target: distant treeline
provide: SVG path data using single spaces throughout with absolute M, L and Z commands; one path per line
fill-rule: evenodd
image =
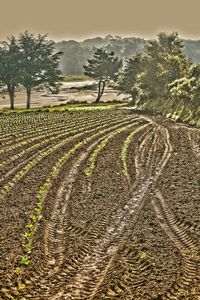
M 183 40 L 179 37 L 178 33 L 167 34 L 162 32 L 154 39 L 148 41 L 143 49 L 135 54 L 126 58 L 123 64 L 121 59 L 113 52 L 109 52 L 102 48 L 96 50 L 92 58 L 88 59 L 87 65 L 84 65 L 85 75 L 89 76 L 98 81 L 98 94 L 96 102 L 99 102 L 103 94 L 105 87 L 108 83 L 112 84 L 119 92 L 130 95 L 132 102 L 132 106 L 137 107 L 169 116 L 177 120 L 187 121 L 191 124 L 200 126 L 200 64 L 195 64 L 184 54 L 184 45 Z
M 98 37 L 87 39 L 81 42 L 76 41 L 72 40 L 59 42 L 55 44 L 55 49 L 64 53 L 61 59 L 61 68 L 64 75 L 71 74 L 80 75 L 84 73 L 83 65 L 85 65 L 87 61 L 88 57 L 92 57 L 95 52 L 97 48 L 103 48 L 109 52 L 113 51 L 116 55 L 118 57 L 123 59 L 127 57 L 135 54 L 142 51 L 145 47 L 148 41 L 141 38 L 129 37 L 131 38 L 123 38 L 119 36 L 113 36 L 109 35 L 104 38 Z M 188 40 L 183 40 L 184 48 L 184 52 L 188 58 L 189 58 L 195 63 L 200 63 L 200 41 Z

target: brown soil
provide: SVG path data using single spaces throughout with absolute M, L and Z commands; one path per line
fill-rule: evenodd
M 113 135 L 98 153 L 92 174 L 88 178 L 84 171 L 89 166 L 92 153 L 109 134 L 114 131 L 109 124 L 110 117 L 125 119 L 129 116 L 138 117 L 133 112 L 122 111 L 98 112 L 100 119 L 104 120 L 110 130 L 95 137 L 82 146 L 65 162 L 45 198 L 42 213 L 33 240 L 33 248 L 30 255 L 31 263 L 26 268 L 20 265 L 20 256 L 24 255 L 22 235 L 36 206 L 36 197 L 40 187 L 48 176 L 58 159 L 78 142 L 91 134 L 86 134 L 61 147 L 40 161 L 22 178 L 14 186 L 10 192 L 1 197 L 1 213 L 0 224 L 1 235 L 0 279 L 1 299 L 81 299 L 85 300 L 116 299 L 134 299 L 138 300 L 163 299 L 200 299 L 200 279 L 199 204 L 200 162 L 198 152 L 200 131 L 174 123 L 159 117 L 139 116 L 140 122 L 136 120 L 119 126 L 127 126 L 124 130 Z M 150 125 L 136 133 L 131 140 L 126 157 L 128 172 L 127 177 L 123 171 L 122 154 L 123 144 L 129 133 L 145 124 Z M 60 120 L 74 121 L 81 116 L 80 112 L 70 114 L 65 112 Z M 18 164 L 24 160 L 15 160 L 12 165 L 6 168 L 7 172 Z M 88 112 L 88 121 L 96 117 L 97 112 Z M 16 267 L 22 268 L 23 274 L 15 274 Z M 4 184 L 12 179 L 13 175 L 0 184 Z M 13 155 L 22 149 L 13 150 Z M 39 146 L 35 151 L 43 151 Z M 45 127 L 45 123 L 41 121 L 41 126 Z M 8 154 L 1 160 L 8 159 Z M 23 159 L 28 160 L 28 153 Z M 59 124 L 59 118 L 55 121 Z

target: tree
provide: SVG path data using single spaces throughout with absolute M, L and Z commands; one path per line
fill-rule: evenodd
M 114 80 L 118 71 L 121 66 L 122 62 L 115 55 L 113 51 L 109 53 L 105 50 L 101 48 L 100 48 L 96 50 L 92 59 L 88 59 L 88 64 L 83 66 L 85 71 L 84 73 L 85 75 L 95 79 L 96 80 L 98 80 L 98 94 L 96 99 L 96 103 L 98 103 L 103 95 L 106 84 L 107 83 L 111 80 Z
M 15 89 L 18 85 L 20 82 L 21 71 L 20 68 L 20 54 L 19 47 L 15 38 L 13 36 L 7 39 L 9 40 L 1 43 L 0 52 L 0 81 L 6 86 L 7 90 L 10 100 L 10 108 L 14 110 L 14 103 Z
M 187 73 L 191 63 L 185 56 L 183 53 L 183 41 L 179 38 L 177 33 L 165 34 L 167 33 L 160 33 L 157 40 L 152 40 L 147 44 L 146 49 L 146 61 L 147 61 L 144 74 L 141 85 L 144 89 L 148 90 L 150 98 L 157 97 L 166 98 L 169 94 L 169 84 L 175 80 L 182 77 Z
M 130 94 L 132 98 L 132 103 L 135 104 L 137 93 L 134 86 L 136 82 L 138 74 L 142 72 L 144 65 L 144 59 L 141 53 L 139 53 L 127 59 L 124 67 L 122 67 L 119 73 L 117 80 L 116 86 L 121 92 L 125 92 L 126 94 Z
M 190 69 L 189 70 L 188 74 L 185 76 L 175 80 L 170 84 L 169 85 L 170 97 L 174 103 L 180 103 L 185 106 L 195 107 L 197 108 L 200 104 L 200 96 L 199 98 L 200 92 L 200 80 L 199 75 L 200 69 L 200 65 L 192 65 Z
M 63 54 L 60 52 L 55 53 L 54 46 L 54 42 L 48 42 L 46 39 L 46 35 L 43 36 L 41 35 L 36 36 L 26 31 L 23 33 L 21 33 L 18 42 L 20 49 L 21 61 L 20 59 L 21 72 L 21 76 L 20 83 L 25 87 L 27 94 L 27 109 L 30 109 L 31 93 L 32 88 L 37 86 L 43 83 L 46 83 L 54 87 L 61 78 L 61 72 L 59 67 L 59 63 L 60 57 Z

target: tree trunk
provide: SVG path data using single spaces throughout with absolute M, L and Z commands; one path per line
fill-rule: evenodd
M 102 96 L 103 95 L 106 83 L 105 79 L 104 81 L 100 80 L 98 86 L 98 94 L 96 99 L 96 103 L 99 103 Z M 103 83 L 102 87 L 101 84 L 101 83 Z
M 14 111 L 14 93 L 9 93 L 10 101 L 10 109 L 13 109 Z
M 136 94 L 134 93 L 131 94 L 132 99 L 131 103 L 135 106 L 136 98 Z
M 14 111 L 14 88 L 10 86 L 8 86 L 7 90 L 9 95 L 10 101 L 10 109 L 13 109 Z
M 103 84 L 101 92 L 101 98 L 102 96 L 103 95 L 106 83 L 106 81 L 103 81 Z
M 101 85 L 102 81 L 100 78 L 98 85 L 98 94 L 95 102 L 98 103 L 99 103 L 101 96 Z
M 26 108 L 29 109 L 30 109 L 31 93 L 31 89 L 29 88 L 27 88 L 27 103 Z

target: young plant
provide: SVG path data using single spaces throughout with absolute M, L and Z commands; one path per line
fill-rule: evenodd
M 31 262 L 31 261 L 28 255 L 23 255 L 25 256 L 22 256 L 20 263 L 21 265 L 28 266 Z

